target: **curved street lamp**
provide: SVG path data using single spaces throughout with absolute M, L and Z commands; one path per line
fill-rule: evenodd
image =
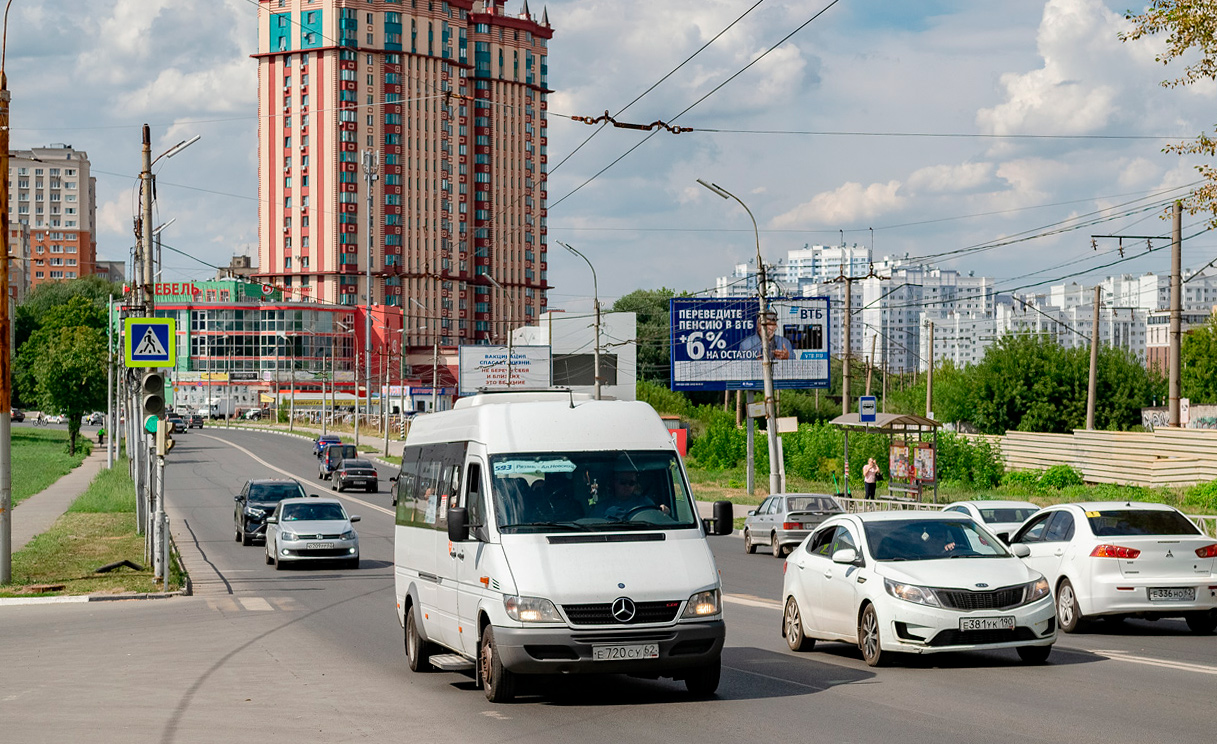
M 762 328 L 760 329 L 762 360 L 762 372 L 764 387 L 768 447 L 770 470 L 770 495 L 781 491 L 778 458 L 776 408 L 774 395 L 773 362 L 771 340 Z M 759 241 L 759 230 L 755 219 L 747 205 L 735 195 L 718 185 L 697 178 L 697 182 L 723 199 L 733 199 L 743 207 L 752 221 L 756 243 L 758 275 L 758 289 L 759 307 L 758 322 L 762 322 L 768 311 L 766 288 L 767 281 Z
M 594 396 L 596 400 L 601 400 L 601 388 L 602 384 L 601 371 L 601 342 L 600 338 L 601 322 L 601 311 L 598 299 L 598 290 L 596 272 L 590 260 L 583 254 L 569 245 L 560 241 L 556 241 L 560 245 L 573 254 L 583 259 L 588 265 L 592 272 L 595 316 L 594 376 Z

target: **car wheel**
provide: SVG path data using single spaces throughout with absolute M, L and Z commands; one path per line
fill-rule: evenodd
M 684 682 L 687 690 L 694 698 L 705 699 L 714 696 L 721 679 L 721 659 L 717 659 L 703 666 L 694 669 L 687 673 Z
M 413 604 L 407 610 L 405 620 L 405 648 L 409 667 L 413 672 L 424 673 L 432 670 L 430 662 L 432 647 L 430 643 L 423 640 L 418 633 Z
M 367 488 L 367 492 L 370 493 L 378 493 L 379 491 L 378 486 L 370 486 L 368 487 Z
M 776 558 L 783 558 L 784 552 L 775 531 L 771 536 L 771 549 L 772 555 Z
M 235 528 L 235 542 L 242 542 L 242 532 L 240 528 Z
M 755 554 L 756 547 L 753 543 L 749 530 L 745 528 L 744 533 L 744 549 L 747 554 Z
M 877 667 L 886 665 L 889 656 L 881 650 L 880 625 L 874 605 L 867 605 L 862 615 L 859 625 L 859 636 L 858 643 L 864 659 L 868 666 Z
M 1194 634 L 1201 635 L 1211 635 L 1217 627 L 1217 611 L 1211 610 L 1210 611 L 1190 612 L 1185 615 L 1185 620 L 1189 628 Z
M 1045 645 L 1041 646 L 1021 646 L 1016 649 L 1019 657 L 1023 663 L 1031 665 L 1038 665 L 1046 662 L 1052 650 L 1052 645 Z
M 357 555 L 356 557 L 349 559 L 344 563 L 344 567 L 348 570 L 358 570 L 360 563 L 360 559 Z
M 1058 622 L 1061 630 L 1067 633 L 1074 633 L 1079 629 L 1084 619 L 1077 601 L 1075 591 L 1069 579 L 1063 579 L 1057 591 L 1057 608 Z
M 801 619 L 801 614 L 795 599 L 792 595 L 787 601 L 783 616 L 783 634 L 790 649 L 797 652 L 808 651 L 814 647 L 816 640 L 805 636 Z
M 494 638 L 493 627 L 488 625 L 484 630 L 480 649 L 479 660 L 483 689 L 486 699 L 493 703 L 505 703 L 510 702 L 514 699 L 517 675 L 503 668 L 501 657 L 498 653 Z
M 266 565 L 271 565 L 275 562 L 269 549 L 269 543 L 267 548 L 264 552 L 264 557 Z
M 335 480 L 331 485 L 331 490 L 334 490 L 338 492 L 343 492 L 344 488 L 343 483 L 339 480 Z
M 253 537 L 249 533 L 242 531 L 241 534 L 241 544 L 244 546 L 249 546 L 253 544 Z
M 278 554 L 277 545 L 273 554 L 274 556 L 274 566 L 276 571 L 281 571 L 285 569 L 285 564 L 280 558 Z

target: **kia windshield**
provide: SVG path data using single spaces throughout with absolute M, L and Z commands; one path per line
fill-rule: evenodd
M 500 531 L 507 534 L 574 531 L 616 531 L 699 528 L 699 520 L 676 453 L 664 451 L 597 451 L 498 455 L 490 458 L 494 512 Z
M 878 561 L 913 561 L 961 558 L 1003 558 L 1011 555 L 998 541 L 971 521 L 925 520 L 884 520 L 865 523 L 864 529 L 873 557 Z

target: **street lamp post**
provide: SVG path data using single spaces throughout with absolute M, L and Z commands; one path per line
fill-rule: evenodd
M 591 270 L 593 279 L 593 294 L 595 317 L 594 375 L 594 396 L 596 400 L 601 400 L 602 383 L 601 370 L 601 341 L 600 337 L 601 325 L 601 310 L 598 298 L 598 289 L 596 272 L 590 260 L 583 254 L 569 245 L 560 241 L 556 241 L 571 253 L 583 259 L 588 265 Z
M 778 455 L 776 410 L 774 394 L 772 342 L 762 327 L 759 333 L 761 338 L 762 370 L 765 399 L 764 403 L 767 423 L 767 434 L 770 471 L 770 495 L 778 493 L 780 489 L 780 474 Z M 757 322 L 762 323 L 768 312 L 768 306 L 765 270 L 759 242 L 759 231 L 754 217 L 747 205 L 735 195 L 718 185 L 697 178 L 698 183 L 722 198 L 733 199 L 743 207 L 752 221 L 756 244 L 758 275 L 758 290 L 759 312 Z

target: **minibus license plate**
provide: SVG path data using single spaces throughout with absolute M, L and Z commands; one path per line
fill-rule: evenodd
M 641 645 L 593 645 L 592 650 L 592 656 L 594 661 L 614 661 L 623 660 L 654 659 L 659 658 L 659 649 L 658 644 L 643 644 Z
M 1012 616 L 1004 616 L 1000 617 L 976 618 L 960 618 L 960 631 L 1007 630 L 1011 630 L 1015 628 L 1015 618 Z
M 1176 587 L 1154 588 L 1152 587 L 1148 589 L 1148 599 L 1151 601 L 1184 601 L 1188 602 L 1195 601 L 1195 587 Z

